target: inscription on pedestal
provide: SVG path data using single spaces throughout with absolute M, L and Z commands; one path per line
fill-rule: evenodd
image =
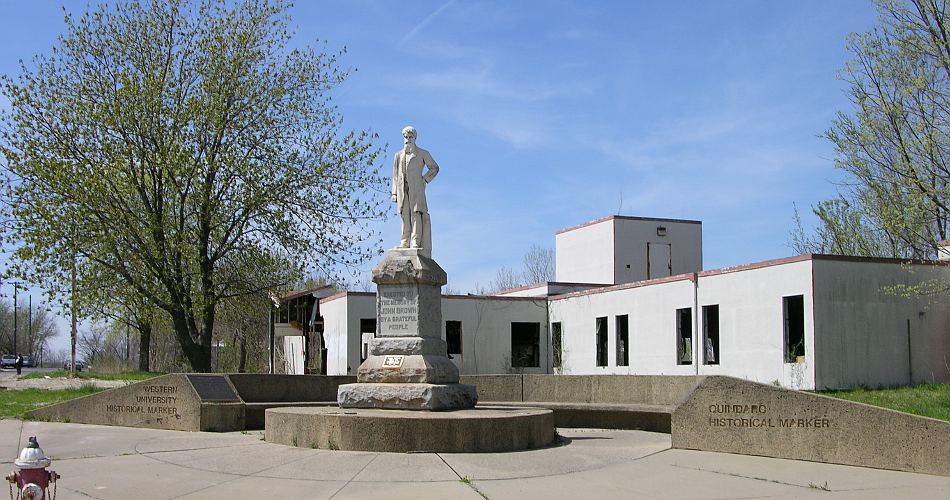
M 384 357 L 383 368 L 398 368 L 402 366 L 404 358 L 404 356 L 400 355 L 389 355 Z
M 378 311 L 380 335 L 403 335 L 407 336 L 418 335 L 418 304 L 419 300 L 417 287 L 411 286 L 387 286 L 380 288 L 378 295 Z

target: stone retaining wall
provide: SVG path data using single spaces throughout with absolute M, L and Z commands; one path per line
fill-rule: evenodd
M 950 476 L 950 422 L 923 417 L 825 396 L 756 383 L 730 377 L 712 376 L 701 381 L 689 398 L 673 412 L 671 432 L 673 447 L 678 448 L 734 453 L 888 469 Z

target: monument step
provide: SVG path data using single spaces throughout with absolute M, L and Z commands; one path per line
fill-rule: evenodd
M 490 402 L 479 402 L 478 406 L 495 407 L 525 407 L 542 408 L 552 410 L 556 427 L 571 428 L 594 428 L 650 431 L 654 432 L 671 433 L 671 418 L 676 406 L 645 404 L 629 404 L 542 402 Z
M 429 410 L 433 411 L 452 410 L 474 407 L 477 401 L 476 386 L 464 384 L 388 383 L 357 383 L 341 385 L 338 391 L 338 403 L 341 408 L 399 409 L 414 410 Z
M 358 368 L 357 377 L 358 383 L 411 383 L 434 384 L 454 384 L 459 382 L 459 372 L 457 366 L 444 355 L 413 355 L 404 355 L 369 356 Z
M 393 355 L 433 355 L 446 356 L 447 348 L 446 342 L 441 337 L 380 337 L 372 340 L 370 344 L 370 354 L 378 356 Z
M 257 402 L 245 403 L 245 430 L 260 430 L 265 428 L 265 418 L 266 410 L 274 408 L 295 407 L 338 407 L 337 401 L 287 401 Z
M 334 450 L 393 452 L 468 453 L 496 453 L 538 448 L 554 444 L 557 440 L 551 412 L 545 409 L 498 407 L 467 409 L 444 412 L 422 412 L 369 409 L 299 408 L 279 408 L 267 410 L 266 440 L 271 443 Z

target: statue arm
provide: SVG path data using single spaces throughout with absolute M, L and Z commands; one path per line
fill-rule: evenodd
M 430 154 L 426 150 L 425 154 L 424 161 L 428 169 L 424 177 L 424 179 L 427 183 L 432 181 L 435 178 L 439 171 L 439 166 L 433 159 Z

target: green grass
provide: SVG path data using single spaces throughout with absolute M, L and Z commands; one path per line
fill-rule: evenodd
M 922 384 L 917 386 L 885 389 L 868 389 L 864 388 L 842 391 L 822 391 L 821 394 L 914 414 L 943 420 L 950 421 L 950 383 L 941 383 L 939 384 Z
M 26 419 L 26 412 L 40 407 L 100 392 L 102 389 L 91 386 L 84 386 L 79 388 L 52 390 L 42 389 L 0 390 L 0 418 L 11 418 Z
M 112 373 L 80 371 L 75 373 L 79 379 L 122 380 L 138 381 L 153 378 L 164 374 L 155 372 L 139 372 L 141 371 Z M 20 377 L 21 380 L 28 379 L 42 379 L 46 377 L 55 378 L 64 378 L 68 377 L 68 372 L 63 370 L 58 370 L 50 372 L 32 372 Z

